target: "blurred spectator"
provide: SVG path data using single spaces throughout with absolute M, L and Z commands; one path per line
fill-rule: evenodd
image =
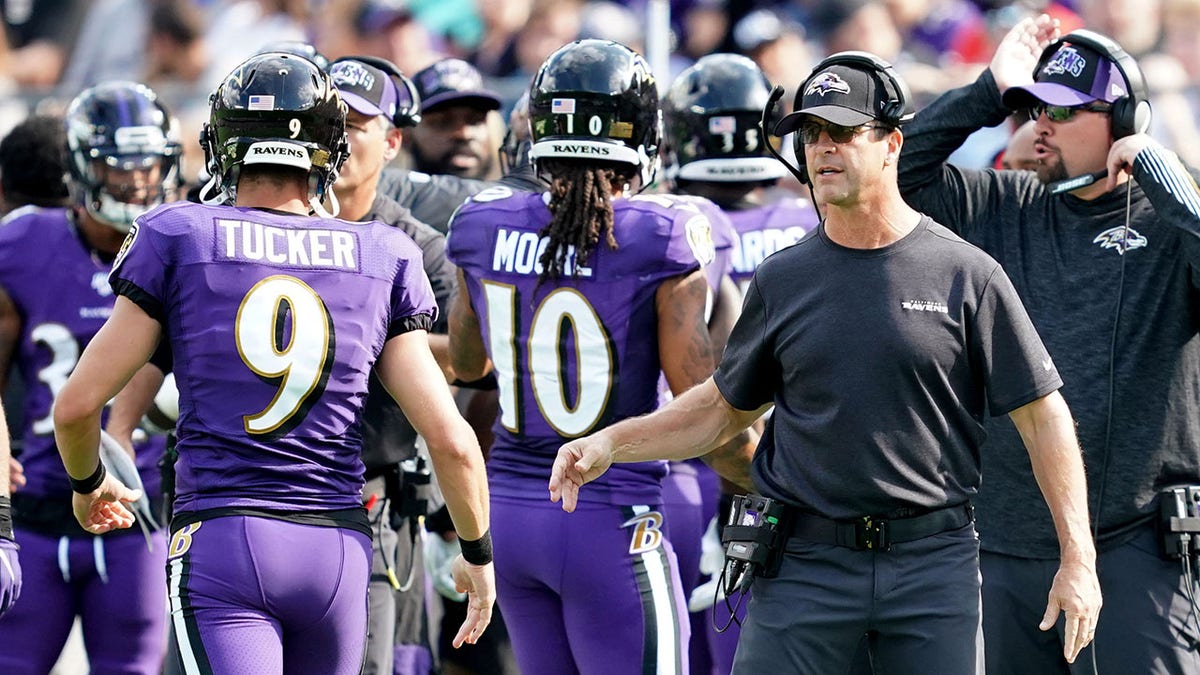
M 1142 63 L 1148 85 L 1154 94 L 1154 121 L 1152 125 L 1152 134 L 1173 149 L 1184 162 L 1192 166 L 1200 166 L 1200 57 L 1200 0 L 1164 0 L 1163 53 L 1143 58 Z
M 608 0 L 591 0 L 583 6 L 577 39 L 599 39 L 608 40 L 622 44 L 641 54 L 645 54 L 645 43 L 642 25 L 645 17 L 639 18 L 629 8 Z
M 489 114 L 502 106 L 496 94 L 484 88 L 481 76 L 470 64 L 458 59 L 444 59 L 416 73 L 413 79 L 421 99 L 422 121 L 404 137 L 405 146 L 411 154 L 413 169 L 430 174 L 452 174 L 460 177 L 486 180 L 500 177 L 496 159 L 500 140 L 493 133 L 488 121 Z
M 67 145 L 64 120 L 56 116 L 32 115 L 15 127 L 0 141 L 0 215 L 7 214 L 14 209 L 26 205 L 45 207 L 65 207 L 71 201 L 66 180 L 65 150 Z
M 491 0 L 477 0 L 478 10 L 484 25 L 484 36 L 468 59 L 478 68 L 483 75 L 491 77 L 506 77 L 515 73 L 518 68 L 515 51 L 515 39 L 522 27 L 528 22 L 533 5 L 533 0 L 506 0 L 502 3 Z
M 1077 7 L 1086 28 L 1107 35 L 1119 44 L 1131 55 L 1139 59 L 1159 48 L 1162 30 L 1162 10 L 1163 0 L 1078 0 Z
M 60 83 L 61 90 L 73 93 L 107 80 L 135 80 L 141 78 L 145 69 L 147 39 L 150 9 L 148 0 L 96 0 L 91 5 L 71 54 L 69 63 Z
M 3 18 L 7 48 L 0 63 L 0 72 L 14 80 L 18 85 L 48 89 L 58 83 L 87 12 L 89 3 L 85 0 L 8 0 L 0 4 L 0 14 Z
M 354 25 L 358 40 L 358 47 L 350 51 L 381 57 L 393 63 L 404 73 L 413 73 L 431 64 L 439 58 L 440 51 L 429 32 L 414 16 L 404 0 L 367 0 L 361 6 L 355 18 Z
M 987 25 L 979 8 L 967 0 L 885 0 L 892 19 L 903 38 L 906 49 L 924 63 L 939 65 L 952 65 L 965 63 L 982 64 L 989 62 L 994 50 L 989 39 Z
M 547 57 L 560 47 L 576 39 L 580 29 L 582 11 L 585 3 L 581 0 L 535 0 L 528 22 L 517 38 L 516 52 L 519 68 L 526 81 L 530 80 Z
M 691 62 L 719 49 L 730 29 L 730 19 L 726 0 L 697 0 L 683 12 L 682 29 L 683 36 L 678 51 Z
M 732 37 L 737 50 L 754 60 L 772 84 L 783 85 L 787 91 L 783 100 L 791 101 L 798 86 L 806 77 L 814 61 L 811 48 L 805 40 L 805 30 L 800 24 L 787 20 L 771 10 L 758 10 L 748 14 L 734 26 Z
M 149 16 L 145 81 L 155 88 L 168 81 L 191 85 L 198 83 L 207 65 L 207 52 L 203 38 L 205 27 L 205 17 L 195 4 L 186 0 L 157 0 Z M 204 85 L 209 89 L 215 89 L 218 81 Z
M 204 37 L 209 60 L 203 79 L 214 90 L 223 78 L 249 57 L 259 52 L 263 46 L 276 42 L 291 41 L 307 42 L 306 24 L 309 18 L 308 0 L 224 0 L 213 9 Z

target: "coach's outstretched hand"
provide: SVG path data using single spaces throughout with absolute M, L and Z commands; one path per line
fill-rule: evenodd
M 1036 17 L 1026 17 L 1013 26 L 1000 42 L 989 66 L 1001 95 L 1011 87 L 1028 85 L 1033 82 L 1034 72 L 1043 50 L 1053 41 L 1059 37 L 1059 22 L 1046 14 L 1042 14 Z
M 606 471 L 613 463 L 614 447 L 604 434 L 600 433 L 574 440 L 560 447 L 552 469 L 549 487 L 551 501 L 556 503 L 561 500 L 563 511 L 573 512 L 576 507 L 580 488 L 586 483 L 596 479 Z
M 466 593 L 468 606 L 466 618 L 452 642 L 453 647 L 458 648 L 464 643 L 475 644 L 490 622 L 494 603 L 496 596 L 494 570 L 493 564 L 475 565 L 468 562 L 460 554 L 453 560 L 453 572 L 456 588 L 459 592 Z

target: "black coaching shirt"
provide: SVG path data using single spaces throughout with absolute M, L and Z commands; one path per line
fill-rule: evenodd
M 849 249 L 830 241 L 821 225 L 795 245 L 766 258 L 748 288 L 743 312 L 732 333 L 714 382 L 733 407 L 750 411 L 772 402 L 776 408 L 753 460 L 752 476 L 760 493 L 826 517 L 892 516 L 962 503 L 970 499 L 980 484 L 980 452 L 985 411 L 1001 416 L 1062 387 L 1061 379 L 1005 273 L 991 257 L 926 217 L 903 239 L 881 249 Z

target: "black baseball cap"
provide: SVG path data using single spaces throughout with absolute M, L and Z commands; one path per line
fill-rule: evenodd
M 352 58 L 337 61 L 329 67 L 329 74 L 343 99 L 350 108 L 361 114 L 374 117 L 382 115 L 390 121 L 394 119 L 399 103 L 400 94 L 396 85 L 388 74 L 372 65 Z
M 1069 34 L 1035 75 L 1033 84 L 1011 88 L 1004 93 L 1003 100 L 1006 106 L 1016 109 L 1028 107 L 1039 101 L 1050 105 L 1069 106 L 1082 105 L 1098 101 L 1110 103 L 1129 94 L 1129 89 L 1116 63 L 1092 49 L 1080 44 L 1071 44 Z
M 859 126 L 881 118 L 882 113 L 892 99 L 881 80 L 882 74 L 842 64 L 833 64 L 807 79 L 803 92 L 799 92 L 795 111 L 784 117 L 776 126 L 774 132 L 777 137 L 797 130 L 806 116 L 813 116 L 835 124 L 850 127 Z
M 456 103 L 488 110 L 498 110 L 501 106 L 500 96 L 485 88 L 480 73 L 470 64 L 460 59 L 448 58 L 439 61 L 417 72 L 413 78 L 422 103 L 423 110 L 427 112 L 437 107 L 451 103 Z

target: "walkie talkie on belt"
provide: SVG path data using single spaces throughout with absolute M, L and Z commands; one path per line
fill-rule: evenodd
M 740 495 L 734 497 L 727 525 L 722 529 L 721 540 L 725 547 L 726 561 L 726 595 L 732 595 L 736 590 L 747 588 L 754 577 L 772 578 L 778 573 L 791 524 L 791 509 L 782 503 L 759 495 Z

